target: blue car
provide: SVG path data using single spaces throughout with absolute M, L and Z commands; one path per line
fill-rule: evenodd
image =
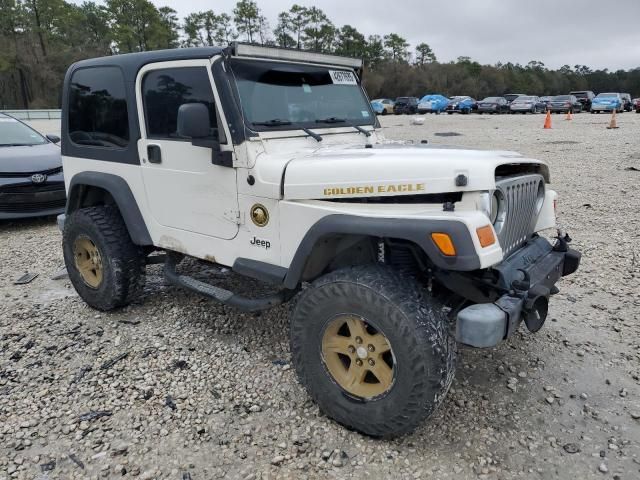
M 383 115 L 386 113 L 385 108 L 385 107 L 382 102 L 374 100 L 375 101 L 371 101 L 371 106 L 375 113 L 379 115 Z
M 438 114 L 444 111 L 447 107 L 449 103 L 449 99 L 443 95 L 437 94 L 429 94 L 422 97 L 418 105 L 417 110 L 419 114 L 430 113 L 434 113 Z
M 592 100 L 591 109 L 591 113 L 598 113 L 601 111 L 606 112 L 615 110 L 619 113 L 622 113 L 623 109 L 623 101 L 621 95 L 618 93 L 600 93 Z
M 468 96 L 455 96 L 450 98 L 449 103 L 446 108 L 446 112 L 449 114 L 457 113 L 468 114 L 477 109 L 477 104 L 476 100 Z

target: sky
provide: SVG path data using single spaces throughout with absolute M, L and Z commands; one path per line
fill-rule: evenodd
M 630 69 L 640 67 L 640 0 L 495 0 L 346 0 L 256 0 L 272 28 L 276 26 L 278 13 L 289 8 L 294 3 L 321 8 L 336 26 L 350 24 L 366 35 L 396 32 L 408 40 L 412 52 L 417 44 L 425 42 L 431 46 L 439 61 L 446 62 L 465 55 L 483 64 L 494 64 L 499 61 L 525 64 L 532 60 L 542 61 L 549 68 L 558 68 L 564 65 L 586 65 L 594 69 Z M 181 18 L 194 11 L 212 9 L 217 13 L 232 12 L 236 0 L 151 0 L 157 6 L 170 6 L 176 10 Z

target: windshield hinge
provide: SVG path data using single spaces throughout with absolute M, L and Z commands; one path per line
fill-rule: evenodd
M 223 215 L 225 219 L 230 221 L 238 225 L 240 225 L 244 223 L 243 213 L 238 210 L 226 210 Z

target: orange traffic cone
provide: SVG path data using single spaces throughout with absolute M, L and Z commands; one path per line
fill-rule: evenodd
M 612 112 L 612 116 L 611 118 L 610 125 L 606 128 L 609 129 L 615 129 L 619 128 L 617 125 L 616 116 L 616 112 L 615 108 Z
M 548 109 L 547 111 L 546 118 L 544 124 L 544 129 L 550 129 L 552 128 L 551 123 L 551 113 Z
M 571 110 L 568 110 L 566 115 L 565 120 L 572 120 L 573 118 L 573 116 Z

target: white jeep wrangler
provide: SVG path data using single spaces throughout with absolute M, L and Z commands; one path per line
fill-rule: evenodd
M 523 319 L 530 331 L 537 331 L 545 321 L 549 297 L 558 291 L 554 283 L 577 269 L 581 254 L 567 247 L 568 237 L 559 234 L 553 245 L 536 232 L 555 227 L 556 193 L 548 189 L 548 165 L 512 152 L 437 148 L 386 143 L 360 81 L 363 66 L 360 60 L 306 52 L 234 44 L 226 48 L 181 49 L 105 57 L 78 62 L 68 69 L 63 92 L 62 151 L 68 200 L 65 216 L 60 218 L 66 267 L 76 291 L 92 307 L 105 311 L 126 305 L 142 293 L 146 264 L 163 250 L 166 277 L 177 285 L 246 311 L 265 309 L 295 298 L 290 321 L 291 354 L 299 379 L 323 410 L 338 422 L 372 436 L 391 436 L 409 431 L 438 407 L 453 380 L 457 342 L 477 347 L 492 347 L 515 332 Z M 275 293 L 254 299 L 198 280 L 176 267 L 184 255 L 231 268 L 239 274 L 273 284 Z

